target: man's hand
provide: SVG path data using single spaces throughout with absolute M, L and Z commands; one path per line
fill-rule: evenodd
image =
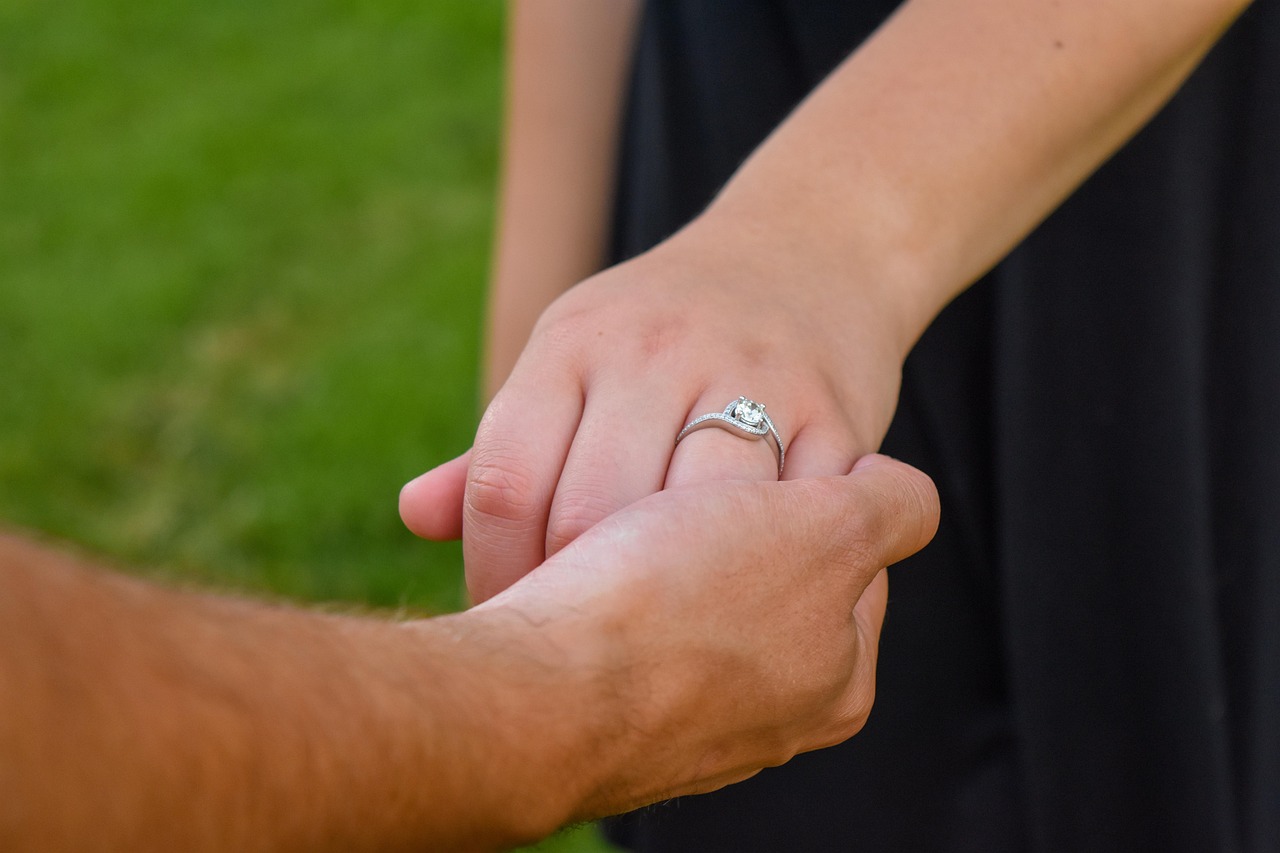
M 532 575 L 471 612 L 399 625 L 169 591 L 93 568 L 19 540 L 0 535 L 0 764 L 0 837 L 6 850 L 496 849 L 534 840 L 564 824 L 681 794 L 710 790 L 854 734 L 869 711 L 886 583 L 881 567 L 922 547 L 936 526 L 936 494 L 926 476 L 883 457 L 869 457 L 849 476 L 792 483 L 714 484 L 656 495 L 595 527 Z
M 847 476 L 782 483 L 716 483 L 654 495 L 600 523 L 520 582 L 464 615 L 506 624 L 523 658 L 522 679 L 546 672 L 556 686 L 544 693 L 545 718 L 535 727 L 508 727 L 523 739 L 513 748 L 539 754 L 530 764 L 561 768 L 552 786 L 571 793 L 572 805 L 563 818 L 584 819 L 614 813 L 666 798 L 716 789 L 807 751 L 839 743 L 859 731 L 872 705 L 878 638 L 885 611 L 887 579 L 883 568 L 921 549 L 937 529 L 937 495 L 928 476 L 883 456 L 868 456 Z M 595 742 L 591 750 L 558 747 L 556 733 L 570 743 Z M 593 700 L 565 703 L 563 696 L 593 696 Z M 528 698 L 514 714 L 529 714 Z

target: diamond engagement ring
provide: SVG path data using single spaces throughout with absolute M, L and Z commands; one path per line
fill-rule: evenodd
M 778 474 L 781 479 L 785 458 L 785 446 L 772 420 L 765 410 L 766 406 L 741 395 L 721 412 L 714 412 L 700 416 L 685 426 L 676 437 L 676 444 L 693 432 L 709 427 L 721 428 L 747 439 L 758 440 L 767 436 L 772 439 L 772 444 L 778 463 Z

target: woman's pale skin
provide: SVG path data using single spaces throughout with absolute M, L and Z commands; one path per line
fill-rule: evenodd
M 948 302 L 997 262 L 1163 105 L 1247 3 L 1242 0 L 910 0 L 832 73 L 748 159 L 706 210 L 675 235 L 639 257 L 600 272 L 619 106 L 637 3 L 589 0 L 513 3 L 508 131 L 486 371 L 491 400 L 470 453 L 411 482 L 402 496 L 402 514 L 411 528 L 432 539 L 463 535 L 469 587 L 477 601 L 495 595 L 605 517 L 650 493 L 709 480 L 776 478 L 776 462 L 766 444 L 707 429 L 673 445 L 683 424 L 744 394 L 765 403 L 788 443 L 786 479 L 838 474 L 881 443 L 895 408 L 904 358 L 925 328 Z

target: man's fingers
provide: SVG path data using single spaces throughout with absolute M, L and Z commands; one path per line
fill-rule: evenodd
M 837 705 L 837 711 L 831 727 L 815 730 L 813 739 L 805 746 L 803 751 L 826 748 L 843 742 L 860 731 L 871 713 L 875 698 L 876 673 L 880 637 L 886 613 L 889 587 L 887 569 L 880 569 L 872 578 L 855 604 L 853 614 L 856 633 L 855 639 L 856 661 L 848 673 L 842 700 Z
M 664 421 L 659 413 L 649 414 L 649 401 L 663 398 L 658 389 L 633 389 L 628 393 L 612 394 L 593 389 L 572 444 L 551 505 L 546 535 L 546 556 L 552 556 L 605 517 L 661 489 L 670 459 L 672 437 L 684 422 L 677 423 L 684 411 L 674 412 Z
M 861 632 L 860 640 L 866 644 L 864 652 L 869 665 L 873 665 L 878 656 L 878 643 L 886 612 L 888 597 L 888 575 L 886 569 L 880 569 L 873 577 L 859 598 L 854 608 L 855 619 Z
M 906 464 L 879 454 L 872 454 L 859 459 L 849 476 L 841 479 L 845 518 L 835 518 L 833 537 L 851 553 L 861 554 L 867 564 L 868 582 L 880 568 L 891 565 L 917 552 L 931 540 L 936 532 L 939 518 L 939 500 L 935 485 L 929 476 Z
M 463 511 L 464 557 L 468 587 L 476 604 L 500 592 L 543 562 L 548 514 L 551 501 L 582 412 L 581 392 L 562 388 L 514 387 L 510 381 L 494 400 L 480 425 L 467 473 Z
M 399 497 L 399 511 L 403 522 L 410 531 L 423 538 L 436 541 L 455 540 L 461 538 L 462 532 L 464 490 L 471 452 L 469 450 L 456 458 L 444 463 L 412 480 L 402 487 Z
M 874 455 L 861 458 L 847 476 L 790 481 L 778 485 L 778 497 L 766 507 L 777 529 L 796 532 L 797 541 L 812 549 L 808 555 L 820 561 L 826 571 L 848 570 L 854 594 L 860 596 L 880 570 L 918 551 L 934 536 L 938 521 L 938 495 L 931 479 L 922 472 L 886 456 Z

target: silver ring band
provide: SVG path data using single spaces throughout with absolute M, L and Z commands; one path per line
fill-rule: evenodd
M 781 479 L 785 461 L 785 445 L 772 419 L 765 411 L 765 405 L 741 396 L 732 402 L 721 412 L 714 412 L 700 416 L 685 426 L 676 437 L 676 446 L 688 435 L 699 430 L 710 427 L 721 428 L 747 439 L 758 440 L 768 437 L 772 439 L 771 445 L 778 462 L 778 475 Z

